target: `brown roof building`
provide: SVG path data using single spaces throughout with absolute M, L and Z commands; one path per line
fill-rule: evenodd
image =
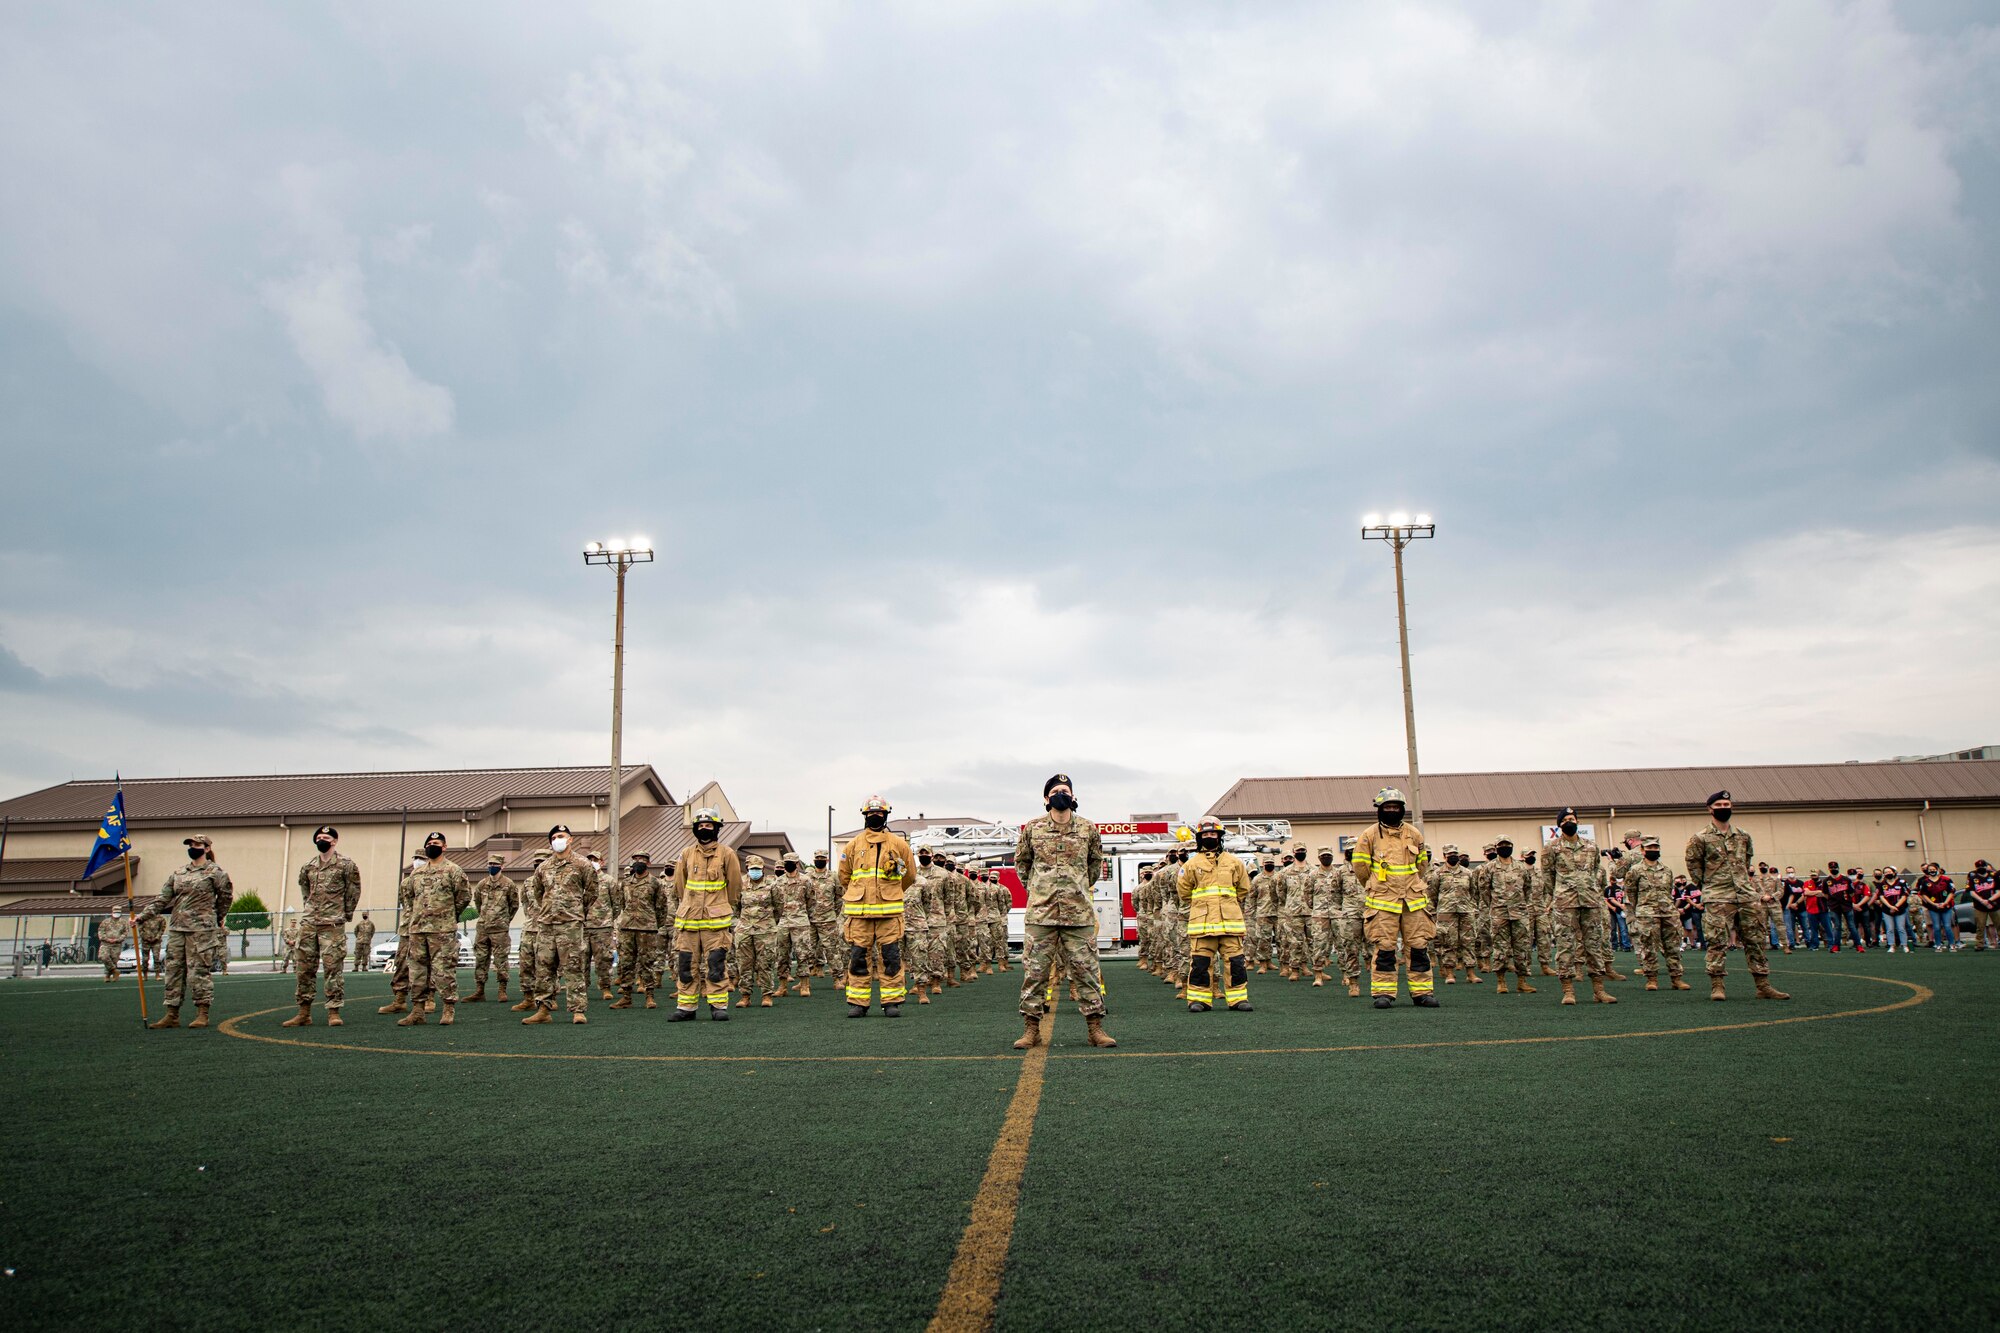
M 1537 845 L 1557 810 L 1572 805 L 1603 846 L 1610 846 L 1632 827 L 1660 836 L 1674 849 L 1706 821 L 1704 799 L 1715 790 L 1729 790 L 1738 809 L 1737 823 L 1751 832 L 1760 857 L 1806 870 L 1832 859 L 1867 868 L 1932 860 L 1963 870 L 1977 857 L 2000 861 L 2000 760 L 1727 766 L 1426 774 L 1422 786 L 1426 835 L 1434 846 L 1453 841 L 1476 857 L 1483 844 L 1504 833 L 1523 848 Z M 1384 786 L 1406 787 L 1405 775 L 1374 775 L 1241 779 L 1209 807 L 1208 814 L 1224 819 L 1288 819 L 1299 839 L 1318 846 L 1373 821 L 1373 795 Z

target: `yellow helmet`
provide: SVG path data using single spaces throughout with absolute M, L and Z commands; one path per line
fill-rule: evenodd
M 1225 832 L 1223 825 L 1219 820 L 1212 817 L 1207 817 L 1200 820 L 1196 826 L 1197 837 L 1204 833 L 1212 831 L 1220 835 Z

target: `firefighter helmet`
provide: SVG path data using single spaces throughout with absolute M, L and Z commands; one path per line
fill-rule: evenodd
M 1374 798 L 1374 806 L 1378 808 L 1387 803 L 1393 802 L 1407 805 L 1407 799 L 1400 789 L 1392 787 L 1385 787 L 1377 792 Z
M 890 812 L 892 808 L 890 804 L 879 795 L 872 795 L 862 804 L 861 811 L 864 815 L 869 813 L 880 812 L 886 814 Z

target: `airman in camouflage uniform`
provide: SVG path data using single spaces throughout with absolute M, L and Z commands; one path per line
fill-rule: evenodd
M 1298 845 L 1278 872 L 1277 932 L 1281 979 L 1294 981 L 1302 979 L 1308 967 L 1308 943 L 1310 912 L 1310 873 L 1306 864 L 1306 848 Z
M 1483 884 L 1492 904 L 1495 945 L 1496 992 L 1509 993 L 1506 972 L 1512 969 L 1519 993 L 1537 993 L 1528 980 L 1533 961 L 1531 930 L 1535 876 L 1529 867 L 1513 858 L 1513 842 L 1503 839 L 1495 847 L 1493 857 L 1481 868 Z
M 138 956 L 143 971 L 158 974 L 164 958 L 165 922 L 156 917 L 145 920 L 139 927 L 139 941 Z
M 186 994 L 191 990 L 197 1013 L 189 1028 L 206 1028 L 213 995 L 210 955 L 211 938 L 234 897 L 231 877 L 212 860 L 212 840 L 203 833 L 183 839 L 191 854 L 188 863 L 168 877 L 159 896 L 138 913 L 139 923 L 168 913 L 165 977 L 165 1014 L 149 1026 L 155 1029 L 180 1027 L 178 1015 Z
M 1703 930 L 1708 942 L 1706 969 L 1711 985 L 1711 1000 L 1725 1001 L 1724 981 L 1732 926 L 1738 933 L 1758 999 L 1785 1000 L 1791 997 L 1770 985 L 1760 897 L 1751 868 L 1755 850 L 1749 833 L 1730 824 L 1734 803 L 1728 790 L 1714 793 L 1707 802 L 1713 820 L 1689 839 L 1684 855 L 1689 881 L 1702 894 Z
M 904 893 L 903 906 L 907 959 L 906 968 L 913 982 L 918 1004 L 930 1004 L 931 995 L 945 984 L 946 923 L 943 903 L 945 870 L 931 850 L 924 848 L 917 852 L 918 872 Z
M 539 944 L 539 896 L 532 876 L 522 884 L 520 890 L 520 908 L 523 923 L 519 940 L 517 957 L 521 992 L 521 998 L 510 1011 L 531 1013 L 538 1008 L 537 955 Z M 535 864 L 537 870 L 545 858 L 545 854 L 538 854 Z
M 410 906 L 402 920 L 402 937 L 407 943 L 411 1012 L 398 1021 L 398 1026 L 422 1025 L 434 995 L 441 1004 L 440 1025 L 451 1025 L 456 1020 L 458 940 L 456 931 L 459 915 L 472 901 L 472 885 L 459 867 L 444 857 L 446 842 L 442 832 L 432 832 L 424 841 L 427 865 L 409 878 Z
M 311 1008 L 317 990 L 316 973 L 323 972 L 326 1015 L 328 1026 L 343 1026 L 346 929 L 362 893 L 361 877 L 356 863 L 337 852 L 338 830 L 329 825 L 315 829 L 314 840 L 317 854 L 302 864 L 297 881 L 301 904 L 297 950 L 298 981 L 294 993 L 299 1012 L 282 1026 L 308 1026 Z
M 1276 902 L 1276 859 L 1267 855 L 1249 876 L 1249 888 L 1243 892 L 1240 904 L 1244 916 L 1243 955 L 1247 971 L 1261 974 L 1268 971 L 1271 954 L 1271 942 L 1265 932 L 1262 908 L 1266 900 Z
M 1476 984 L 1481 980 L 1476 970 L 1476 926 L 1472 888 L 1472 872 L 1455 843 L 1444 847 L 1444 864 L 1432 866 L 1429 877 L 1437 912 L 1437 949 L 1446 984 L 1455 984 L 1457 970 L 1465 968 L 1468 982 Z
M 1342 860 L 1334 869 L 1332 892 L 1334 907 L 1334 938 L 1339 970 L 1350 997 L 1359 997 L 1363 966 L 1362 949 L 1364 942 L 1364 899 L 1361 884 L 1353 866 L 1355 841 L 1351 835 L 1341 837 Z
M 1094 824 L 1076 814 L 1073 785 L 1067 775 L 1057 773 L 1044 783 L 1045 814 L 1021 826 L 1014 859 L 1027 891 L 1025 967 L 1020 1006 L 1026 1030 L 1013 1046 L 1023 1050 L 1042 1044 L 1041 1019 L 1053 991 L 1055 975 L 1066 974 L 1087 1024 L 1089 1045 L 1109 1048 L 1117 1043 L 1103 1030 L 1104 994 L 1096 940 L 1098 925 L 1092 897 L 1104 864 L 1101 835 Z
M 761 1007 L 771 1007 L 775 987 L 777 918 L 776 903 L 762 856 L 750 855 L 744 858 L 745 876 L 734 925 L 734 956 L 739 995 L 735 1007 L 750 1007 L 752 988 L 762 987 Z
M 1471 866 L 1475 927 L 1475 957 L 1477 966 L 1488 971 L 1496 970 L 1495 952 L 1496 938 L 1494 901 L 1491 883 L 1483 871 L 1495 856 L 1496 844 L 1487 844 L 1482 852 L 1483 859 L 1479 866 Z
M 274 970 L 280 972 L 291 970 L 294 965 L 299 927 L 296 919 L 287 919 L 281 928 L 279 956 Z
M 665 892 L 660 878 L 652 873 L 649 854 L 638 853 L 631 856 L 626 874 L 611 887 L 610 895 L 616 916 L 618 998 L 611 1003 L 610 1009 L 632 1008 L 635 984 L 644 997 L 644 1008 L 658 1008 L 654 993 L 661 981 L 660 927 L 669 914 Z
M 601 1000 L 612 1000 L 615 974 L 616 914 L 612 907 L 610 890 L 611 878 L 605 870 L 602 858 L 591 852 L 585 859 L 598 875 L 601 891 L 591 904 L 584 931 L 584 974 L 586 990 L 591 986 L 591 974 L 595 970 Z
M 808 886 L 795 852 L 787 851 L 783 856 L 772 890 L 778 915 L 775 942 L 778 960 L 778 996 L 784 996 L 795 979 L 800 997 L 810 997 L 809 977 L 814 948 L 814 941 L 808 908 Z
M 1553 925 L 1553 898 L 1543 885 L 1537 862 L 1538 852 L 1531 850 L 1522 857 L 1531 872 L 1531 961 L 1537 961 L 1541 975 L 1555 976 L 1555 939 Z
M 1190 906 L 1179 896 L 1179 882 L 1188 856 L 1184 850 L 1177 850 L 1164 872 L 1167 881 L 1162 890 L 1162 903 L 1166 961 L 1165 983 L 1174 987 L 1176 998 L 1185 1000 L 1185 978 L 1193 952 L 1188 930 Z
M 978 971 L 970 936 L 970 883 L 954 859 L 947 857 L 945 864 L 944 898 L 946 915 L 949 923 L 947 936 L 948 966 L 966 984 L 976 981 Z
M 498 1001 L 508 1000 L 508 956 L 511 945 L 511 923 L 520 905 L 520 888 L 503 870 L 504 856 L 495 853 L 488 856 L 486 877 L 474 886 L 474 901 L 477 911 L 473 957 L 475 973 L 475 992 L 465 1002 L 484 1002 L 489 970 L 498 972 Z
M 374 936 L 376 932 L 376 926 L 365 910 L 354 928 L 356 960 L 355 971 L 368 971 L 371 967 L 370 953 Z
M 1158 893 L 1152 866 L 1141 867 L 1138 885 L 1134 891 L 1139 971 L 1156 972 L 1156 950 Z
M 105 970 L 105 983 L 114 983 L 120 978 L 119 961 L 123 946 L 130 936 L 130 927 L 121 908 L 114 908 L 113 914 L 100 919 L 97 932 L 99 959 Z
M 811 867 L 802 871 L 808 884 L 808 916 L 812 926 L 815 945 L 813 975 L 841 976 L 845 968 L 846 949 L 842 934 L 841 897 L 825 850 L 813 851 Z
M 1595 1002 L 1616 1003 L 1603 984 L 1610 970 L 1609 912 L 1604 899 L 1604 861 L 1593 841 L 1579 836 L 1575 810 L 1566 808 L 1557 815 L 1560 835 L 1544 849 L 1540 862 L 1540 881 L 1552 899 L 1558 970 L 1564 1005 L 1575 1005 L 1574 983 L 1579 970 L 1588 973 Z
M 535 1008 L 522 1022 L 528 1024 L 553 1022 L 556 986 L 560 978 L 573 1024 L 586 1024 L 589 995 L 584 954 L 584 929 L 601 888 L 595 868 L 570 850 L 570 829 L 560 824 L 550 830 L 551 855 L 536 868 L 522 895 L 535 904 L 536 951 Z
M 1681 935 L 1678 907 L 1673 898 L 1674 874 L 1661 860 L 1660 840 L 1656 837 L 1643 837 L 1639 856 L 1625 859 L 1620 882 L 1630 901 L 1631 934 L 1647 991 L 1658 990 L 1657 975 L 1664 956 L 1672 990 L 1687 990 L 1680 951 Z
M 397 901 L 399 927 L 395 951 L 390 964 L 391 1001 L 377 1010 L 379 1014 L 404 1013 L 408 1007 L 410 934 L 407 924 L 412 906 L 413 877 L 428 863 L 420 853 L 399 881 Z
M 1336 909 L 1335 856 L 1331 848 L 1321 847 L 1317 853 L 1318 864 L 1308 871 L 1308 951 L 1313 987 L 1323 987 L 1328 979 L 1326 970 L 1332 960 Z
M 1012 906 L 1011 893 L 992 869 L 985 873 L 985 910 L 983 919 L 989 955 L 998 973 L 1010 972 L 1008 942 L 1008 915 Z

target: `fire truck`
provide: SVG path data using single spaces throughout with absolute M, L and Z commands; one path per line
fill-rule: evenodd
M 1098 823 L 1105 853 L 1104 866 L 1093 894 L 1100 951 L 1113 951 L 1137 943 L 1136 899 L 1142 869 L 1160 862 L 1167 851 L 1192 843 L 1194 833 L 1188 824 L 1165 820 Z M 1001 882 L 1010 890 L 1013 905 L 1009 915 L 1009 945 L 1017 951 L 1024 938 L 1025 888 L 1012 862 L 1020 826 L 998 823 L 932 826 L 910 836 L 912 849 L 947 853 L 960 864 L 996 869 Z M 1228 823 L 1224 849 L 1248 857 L 1286 849 L 1292 837 L 1288 820 L 1241 820 Z

